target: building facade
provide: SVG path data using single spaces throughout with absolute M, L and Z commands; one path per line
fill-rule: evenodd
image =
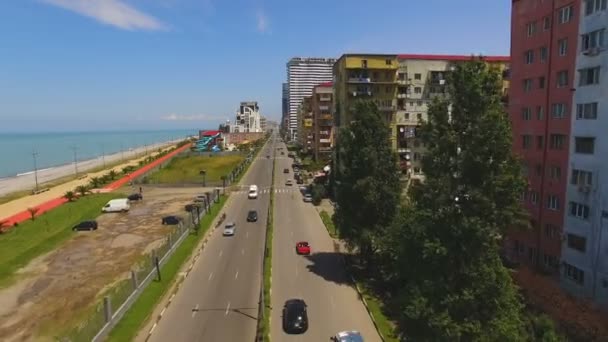
M 530 215 L 530 230 L 512 230 L 505 240 L 505 255 L 508 259 L 533 266 L 555 276 L 559 275 L 565 212 L 569 145 L 571 130 L 570 110 L 572 105 L 578 35 L 578 13 L 581 1 L 565 0 L 542 1 L 530 0 L 512 0 L 511 37 L 511 84 L 509 94 L 509 114 L 512 124 L 514 152 L 522 158 L 524 175 L 528 182 L 528 187 L 521 197 L 522 203 Z
M 313 153 L 313 122 L 312 99 L 312 95 L 303 98 L 300 104 L 297 116 L 298 120 L 296 139 L 298 143 L 306 153 Z
M 567 178 L 564 223 L 564 229 L 561 258 L 562 262 L 561 285 L 570 292 L 581 297 L 589 298 L 604 308 L 608 308 L 608 229 L 608 201 L 608 175 L 608 79 L 605 75 L 608 71 L 607 34 L 608 21 L 607 0 L 588 0 L 573 8 L 576 17 L 580 16 L 578 26 L 578 49 L 575 40 L 569 53 L 576 55 L 576 67 L 573 72 L 575 90 L 573 103 L 568 112 L 571 125 L 569 161 L 566 174 Z
M 289 92 L 288 83 L 282 83 L 282 109 L 281 124 L 287 120 L 288 123 L 289 111 Z M 289 127 L 284 126 L 283 129 L 287 129 Z
M 230 125 L 230 133 L 256 133 L 263 132 L 261 125 L 261 117 L 258 104 L 256 101 L 244 101 L 246 102 L 241 102 L 239 108 L 236 113 L 236 118 L 233 124 Z
M 262 116 L 260 116 L 260 128 L 262 132 L 266 132 L 268 129 L 267 125 L 267 121 L 266 117 Z
M 313 155 L 315 160 L 320 160 L 320 158 L 327 159 L 331 153 L 333 128 L 332 102 L 333 94 L 333 82 L 327 82 L 314 87 L 312 98 L 313 126 Z
M 288 129 L 292 139 L 296 138 L 298 127 L 298 119 L 297 121 L 298 110 L 303 98 L 312 95 L 313 87 L 319 84 L 332 81 L 332 67 L 336 60 L 332 58 L 303 58 L 297 57 L 291 59 L 287 64 L 287 74 L 288 80 L 287 84 L 289 109 L 289 125 Z

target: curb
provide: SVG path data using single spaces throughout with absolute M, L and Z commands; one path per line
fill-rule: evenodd
M 371 319 L 374 326 L 380 338 L 383 342 L 387 341 L 386 340 L 380 331 L 377 323 L 375 318 L 373 314 L 370 310 L 367 302 L 363 295 L 363 294 L 353 275 L 351 273 L 350 277 L 352 281 L 360 299 L 363 303 L 366 310 Z

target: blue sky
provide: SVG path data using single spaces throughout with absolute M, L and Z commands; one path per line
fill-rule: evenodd
M 281 107 L 281 84 L 286 78 L 285 63 L 293 56 L 336 57 L 347 52 L 401 53 L 494 54 L 507 55 L 509 51 L 510 0 L 379 0 L 369 1 L 347 0 L 62 0 L 5 0 L 0 5 L 0 131 L 48 131 L 189 128 L 215 128 L 220 121 L 231 118 L 240 100 L 258 100 L 263 114 L 272 119 L 280 118 Z

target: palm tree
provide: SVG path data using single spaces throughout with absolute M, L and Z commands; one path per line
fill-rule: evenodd
M 145 163 L 145 161 L 144 160 L 140 160 L 138 163 L 140 167 L 144 165 Z
M 98 188 L 102 183 L 102 179 L 99 177 L 92 177 L 90 180 L 89 184 L 91 188 Z
M 27 208 L 27 210 L 30 214 L 32 222 L 33 220 L 34 222 L 35 218 L 36 213 L 41 209 L 37 207 L 31 207 Z
M 75 188 L 75 191 L 80 194 L 81 197 L 84 197 L 89 191 L 89 187 L 85 185 L 80 185 Z
M 70 202 L 71 202 L 75 199 L 76 195 L 74 192 L 75 191 L 68 191 L 64 194 L 64 198 L 65 198 Z
M 123 167 L 121 171 L 122 173 L 126 175 L 127 174 L 131 171 L 131 170 L 130 166 L 125 166 L 127 167 Z
M 117 172 L 115 170 L 111 170 L 108 174 L 109 178 L 112 180 L 114 180 L 117 176 Z

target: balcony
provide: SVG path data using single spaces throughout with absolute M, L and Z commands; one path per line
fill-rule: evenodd
M 319 110 L 323 111 L 327 111 L 329 110 L 329 106 L 325 105 L 321 105 L 320 107 L 319 105 Z
M 348 82 L 351 83 L 371 83 L 371 78 L 367 77 L 349 77 Z
M 407 93 L 399 93 L 401 94 L 397 94 L 397 98 L 402 99 L 409 98 L 409 94 Z
M 327 96 L 323 97 L 323 96 L 319 98 L 319 101 L 323 102 L 327 102 L 331 101 L 331 96 Z
M 353 97 L 371 96 L 372 96 L 372 92 L 370 91 L 355 91 L 351 92 L 351 93 Z
M 402 79 L 398 79 L 397 82 L 400 85 L 408 85 L 408 80 Z
M 382 111 L 394 111 L 396 110 L 396 106 L 391 105 L 379 104 L 378 107 L 379 110 Z
M 333 118 L 334 117 L 330 114 L 322 114 L 320 117 L 320 119 L 325 120 L 332 120 Z

